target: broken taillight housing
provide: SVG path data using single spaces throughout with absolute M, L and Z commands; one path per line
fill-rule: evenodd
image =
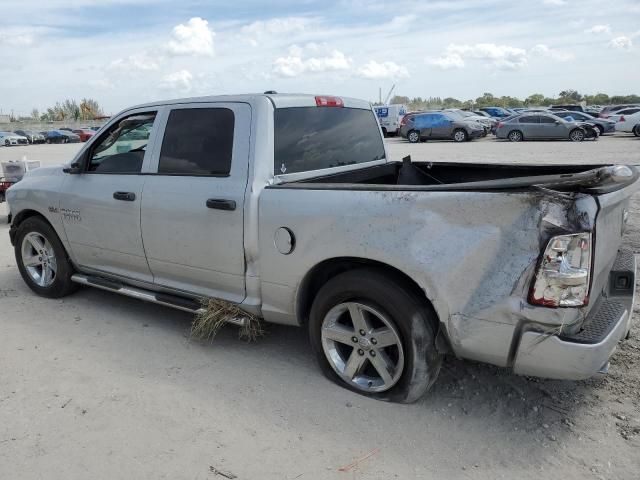
M 580 307 L 588 304 L 592 256 L 592 238 L 591 233 L 580 233 L 576 234 L 555 236 L 550 239 L 537 269 L 535 279 L 531 289 L 529 302 L 533 304 L 551 307 Z

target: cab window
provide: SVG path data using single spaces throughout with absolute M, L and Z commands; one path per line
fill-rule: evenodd
M 155 121 L 156 112 L 134 114 L 124 118 L 114 124 L 104 133 L 90 152 L 87 171 L 96 173 L 125 174 L 140 173 L 148 141 Z

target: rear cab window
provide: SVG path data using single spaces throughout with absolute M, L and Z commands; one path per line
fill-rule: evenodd
M 274 118 L 275 127 L 274 148 L 274 173 L 277 175 L 313 171 L 386 159 L 384 146 L 375 115 L 370 109 L 339 107 L 288 107 L 275 109 Z

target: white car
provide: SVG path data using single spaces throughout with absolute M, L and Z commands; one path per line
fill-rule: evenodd
M 632 107 L 634 108 L 623 109 L 619 111 L 615 112 L 610 115 L 605 115 L 605 118 L 618 122 L 622 119 L 640 112 L 640 107 Z
M 638 112 L 630 115 L 626 115 L 617 122 L 615 126 L 615 130 L 621 132 L 634 133 L 635 136 L 640 137 L 640 112 Z
M 28 141 L 27 137 L 21 136 L 16 134 L 12 132 L 0 131 L 0 144 L 8 147 L 11 146 L 24 145 L 28 145 Z

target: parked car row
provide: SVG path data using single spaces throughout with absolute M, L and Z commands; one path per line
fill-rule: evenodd
M 12 132 L 6 131 L 0 132 L 0 145 L 5 146 L 13 146 L 48 143 L 48 144 L 59 143 L 70 143 L 85 142 L 93 136 L 100 127 L 89 127 L 77 129 L 72 129 L 64 126 L 63 128 L 39 132 L 31 130 L 16 130 Z
M 561 139 L 573 141 L 582 141 L 586 139 L 596 139 L 601 135 L 613 134 L 617 131 L 631 133 L 640 136 L 640 106 L 625 105 L 602 109 L 607 112 L 602 114 L 599 109 L 577 105 L 558 105 L 550 107 L 507 109 L 500 107 L 483 107 L 477 110 L 449 109 L 408 113 L 401 119 L 398 134 L 412 143 L 434 139 L 448 139 L 461 142 L 484 136 L 490 132 L 495 134 L 498 139 L 507 139 L 514 142 L 538 139 Z

